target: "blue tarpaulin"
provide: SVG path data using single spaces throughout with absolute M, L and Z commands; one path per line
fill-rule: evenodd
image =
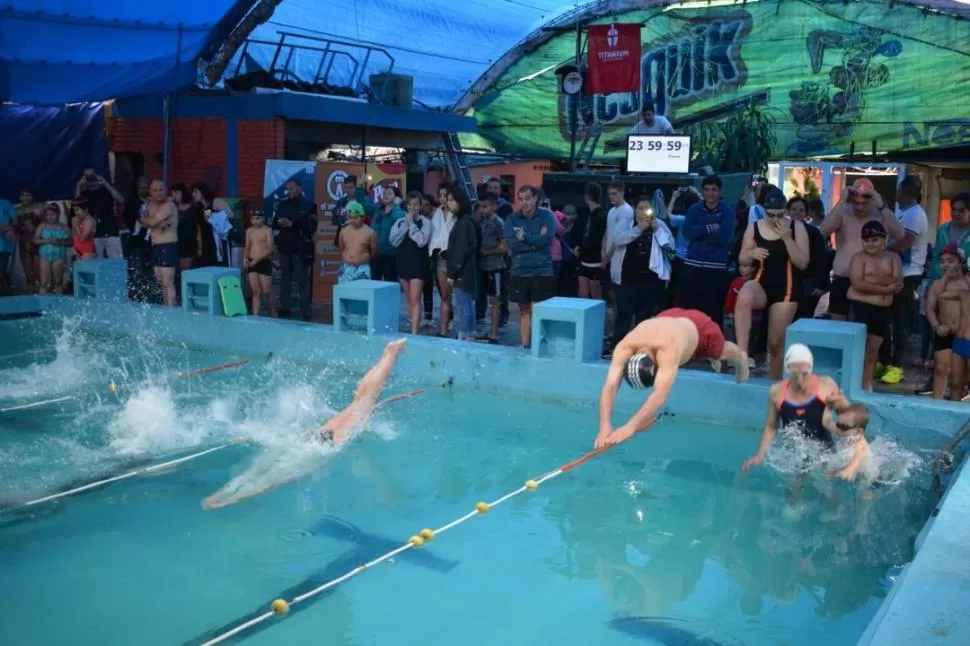
M 102 104 L 80 104 L 58 107 L 41 107 L 7 104 L 0 107 L 0 136 L 5 156 L 4 171 L 0 175 L 0 197 L 17 203 L 21 189 L 30 189 L 35 197 L 41 200 L 73 198 L 76 184 L 84 169 L 92 168 L 99 174 L 108 177 L 108 145 L 106 137 L 104 110 Z
M 0 0 L 0 101 L 41 104 L 107 100 L 138 95 L 155 95 L 191 86 L 199 77 L 198 58 L 209 60 L 243 18 L 257 4 L 257 0 L 173 0 L 163 3 L 128 0 Z M 269 22 L 258 27 L 251 37 L 276 42 L 282 30 L 317 38 L 328 38 L 384 48 L 394 59 L 394 72 L 414 76 L 414 99 L 432 107 L 450 106 L 482 73 L 526 35 L 565 12 L 587 4 L 591 0 L 463 0 L 283 0 Z M 350 47 L 335 47 L 352 53 L 363 65 L 360 76 L 365 84 L 370 74 L 388 70 L 388 57 L 372 54 L 364 67 L 363 52 Z M 316 76 L 320 56 L 302 52 L 292 67 L 305 82 Z M 247 67 L 269 68 L 276 48 L 265 46 L 248 48 Z M 338 84 L 349 80 L 345 56 L 336 61 L 331 82 Z M 325 47 L 319 42 L 304 45 Z
M 192 2 L 180 0 L 158 3 L 130 0 L 3 0 L 0 4 L 0 100 L 21 103 L 48 104 L 107 100 L 121 97 L 163 93 L 188 86 L 197 79 L 197 57 L 218 46 L 254 4 L 254 0 L 203 0 Z

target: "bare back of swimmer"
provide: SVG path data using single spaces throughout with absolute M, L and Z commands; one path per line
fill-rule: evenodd
M 400 339 L 388 343 L 381 358 L 364 376 L 358 383 L 352 403 L 327 421 L 322 428 L 315 432 L 320 440 L 335 448 L 345 444 L 350 438 L 352 433 L 366 424 L 378 404 L 391 372 L 398 358 L 405 350 L 406 339 Z M 309 471 L 305 470 L 287 474 L 285 478 L 276 481 L 269 485 L 251 487 L 250 482 L 272 471 L 272 467 L 258 467 L 254 465 L 249 470 L 203 501 L 202 506 L 207 509 L 224 507 L 272 490 L 303 477 Z
M 676 380 L 679 368 L 692 360 L 708 359 L 719 372 L 722 360 L 734 365 L 738 383 L 748 380 L 749 372 L 744 356 L 734 343 L 726 342 L 720 329 L 711 319 L 700 311 L 672 308 L 642 322 L 626 335 L 614 348 L 610 367 L 601 393 L 599 431 L 595 441 L 596 449 L 623 441 L 647 426 L 665 404 Z M 614 430 L 612 426 L 612 414 L 617 392 L 623 380 L 636 389 L 654 388 L 645 402 L 628 422 Z

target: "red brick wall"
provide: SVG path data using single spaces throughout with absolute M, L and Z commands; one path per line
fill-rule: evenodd
M 205 181 L 212 185 L 218 195 L 244 198 L 248 208 L 258 207 L 263 202 L 263 170 L 267 159 L 283 159 L 283 148 L 285 140 L 285 127 L 283 119 L 237 120 L 236 195 L 228 196 L 229 165 L 226 156 L 226 121 L 220 117 L 199 119 L 176 119 L 172 124 L 172 140 L 169 155 L 169 179 L 173 182 L 184 182 L 190 186 L 196 182 Z M 145 170 L 150 178 L 162 177 L 162 167 L 155 161 L 164 149 L 161 119 L 111 119 L 111 149 L 115 152 L 140 153 L 145 159 Z
M 224 195 L 227 188 L 226 143 L 226 122 L 221 118 L 188 118 L 174 120 L 172 124 L 172 138 L 169 153 L 169 182 L 181 181 L 190 184 L 204 180 L 213 186 L 218 194 Z M 157 160 L 164 150 L 163 121 L 156 118 L 134 119 L 119 119 L 111 121 L 112 151 L 140 153 L 145 158 L 146 174 L 152 179 L 163 177 L 163 169 Z
M 263 199 L 264 173 L 265 161 L 269 159 L 284 159 L 285 127 L 282 117 L 271 120 L 238 120 L 237 195 L 246 200 L 248 209 L 261 208 Z

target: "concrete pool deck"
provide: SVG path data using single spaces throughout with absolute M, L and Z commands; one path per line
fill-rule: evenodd
M 0 315 L 42 311 L 61 316 L 80 316 L 82 326 L 125 337 L 135 330 L 150 330 L 157 339 L 250 356 L 270 352 L 298 360 L 325 361 L 330 357 L 360 357 L 362 365 L 377 355 L 390 337 L 336 331 L 325 325 L 251 317 L 227 318 L 155 306 L 52 296 L 21 296 L 0 299 Z M 970 471 L 963 464 L 953 476 L 948 489 L 917 540 L 915 558 L 905 568 L 859 642 L 861 646 L 928 644 L 962 645 L 970 643 L 970 544 L 966 527 L 970 512 Z M 410 351 L 397 363 L 402 376 L 431 387 L 449 381 L 458 387 L 496 391 L 515 391 L 528 396 L 564 400 L 596 400 L 606 369 L 606 361 L 584 363 L 558 358 L 535 358 L 520 348 L 471 344 L 452 340 L 418 336 L 409 338 Z M 724 418 L 752 429 L 752 447 L 762 423 L 769 382 L 757 378 L 739 387 L 731 376 L 684 370 L 672 394 L 666 410 L 718 425 Z M 855 396 L 873 409 L 873 434 L 891 434 L 905 442 L 925 447 L 942 446 L 966 421 L 970 410 L 965 404 L 911 397 L 864 393 Z M 617 404 L 628 411 L 639 405 L 642 396 L 629 389 L 622 389 Z

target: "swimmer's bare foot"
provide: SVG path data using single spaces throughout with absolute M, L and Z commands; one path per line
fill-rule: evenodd
M 748 380 L 750 376 L 750 369 L 747 362 L 746 357 L 745 360 L 738 365 L 736 369 L 736 375 L 737 383 L 742 383 Z
M 709 359 L 710 366 L 715 373 L 720 373 L 722 370 L 722 361 L 715 359 Z
M 405 345 L 407 340 L 406 338 L 402 338 L 388 343 L 385 349 L 385 353 L 396 356 L 405 352 Z

